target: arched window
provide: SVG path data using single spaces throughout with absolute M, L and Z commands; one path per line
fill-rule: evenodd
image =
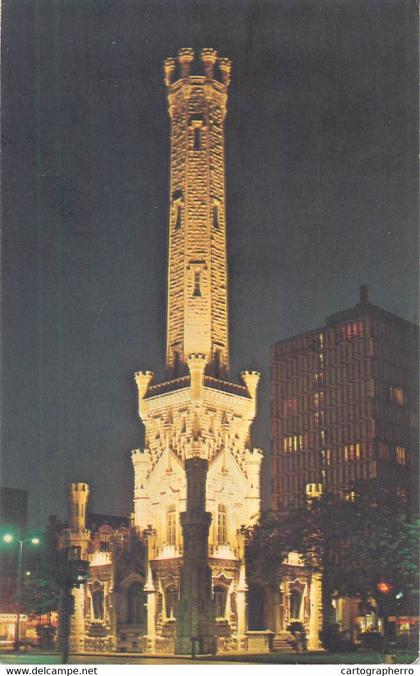
M 180 229 L 182 225 L 182 205 L 180 200 L 177 200 L 174 204 L 174 213 L 175 229 Z
M 145 630 L 146 624 L 146 595 L 143 589 L 143 585 L 138 582 L 134 582 L 127 588 L 127 624 L 136 625 Z
M 212 208 L 212 215 L 213 227 L 217 229 L 221 228 L 220 227 L 219 212 L 219 204 L 218 202 L 214 202 Z
M 167 545 L 176 545 L 176 510 L 175 505 L 171 505 L 168 509 L 167 514 Z
M 92 600 L 93 616 L 95 620 L 102 620 L 104 616 L 104 592 L 102 586 L 98 584 L 95 584 L 92 593 Z
M 225 587 L 221 585 L 214 586 L 214 597 L 215 617 L 219 619 L 225 618 L 226 605 L 227 595 L 227 591 Z
M 176 617 L 176 613 L 178 601 L 178 593 L 177 589 L 173 586 L 169 586 L 165 591 L 165 600 L 166 618 L 171 619 Z
M 227 521 L 226 506 L 223 504 L 219 504 L 218 507 L 217 530 L 217 541 L 218 545 L 223 545 L 227 543 Z
M 300 620 L 300 614 L 302 599 L 302 595 L 300 591 L 296 590 L 292 590 L 290 594 L 290 618 L 294 620 Z
M 194 127 L 194 151 L 200 151 L 201 149 L 201 131 L 200 127 L 195 126 L 197 127 Z
M 198 270 L 198 272 L 194 272 L 194 281 L 193 296 L 197 296 L 195 297 L 201 296 L 201 285 L 200 287 L 201 281 L 201 274 Z

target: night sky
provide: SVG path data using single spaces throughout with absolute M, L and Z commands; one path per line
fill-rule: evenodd
M 233 61 L 226 134 L 232 378 L 245 368 L 263 371 L 254 443 L 269 452 L 269 367 L 272 342 L 323 325 L 326 315 L 357 303 L 359 284 L 368 283 L 370 300 L 412 321 L 417 310 L 417 9 L 414 0 L 38 0 L 3 0 L 3 48 L 2 391 L 1 484 L 30 490 L 30 520 L 33 527 L 43 526 L 49 513 L 66 514 L 66 482 L 76 479 L 92 483 L 92 510 L 125 515 L 131 507 L 132 485 L 130 450 L 143 444 L 133 371 L 152 368 L 161 377 L 164 363 L 165 307 L 170 130 L 162 74 L 162 61 L 182 47 L 213 47 Z M 265 465 L 265 501 L 267 505 L 269 466 Z

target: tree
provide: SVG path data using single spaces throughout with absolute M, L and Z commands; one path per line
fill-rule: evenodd
M 28 615 L 45 615 L 58 610 L 60 602 L 60 567 L 58 555 L 58 539 L 62 524 L 51 516 L 43 539 L 44 545 L 32 561 L 30 576 L 25 577 L 22 592 L 22 608 Z
M 406 515 L 396 507 L 386 494 L 382 494 L 376 489 L 356 487 L 344 497 L 326 494 L 320 498 L 309 501 L 302 507 L 290 511 L 284 516 L 270 512 L 262 514 L 260 521 L 251 532 L 247 552 L 248 577 L 252 583 L 263 585 L 275 583 L 281 575 L 282 562 L 290 551 L 298 551 L 308 569 L 323 572 L 323 595 L 324 623 L 333 622 L 332 598 L 340 596 L 359 596 L 362 601 L 372 598 L 376 599 L 378 611 L 385 617 L 398 610 L 397 595 L 401 598 L 406 597 L 418 587 L 418 543 L 419 523 L 409 521 Z M 387 582 L 390 587 L 389 596 L 380 591 L 381 580 Z

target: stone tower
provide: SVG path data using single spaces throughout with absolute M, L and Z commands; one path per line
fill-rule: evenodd
M 200 64 L 195 61 L 192 49 L 181 49 L 177 60 L 167 59 L 164 65 L 171 129 L 171 141 L 166 381 L 154 384 L 151 371 L 140 371 L 135 374 L 139 397 L 139 415 L 145 426 L 145 448 L 132 453 L 135 476 L 134 523 L 147 540 L 147 645 L 149 651 L 190 652 L 193 638 L 201 639 L 201 649 L 243 649 L 246 641 L 246 589 L 243 554 L 243 526 L 252 525 L 260 510 L 260 474 L 262 451 L 251 448 L 250 429 L 256 413 L 256 397 L 259 375 L 256 371 L 243 371 L 241 385 L 228 378 L 229 365 L 224 156 L 224 122 L 231 66 L 228 59 L 218 58 L 214 49 L 202 49 Z M 200 508 L 193 501 L 199 497 Z
M 90 537 L 90 532 L 87 528 L 87 508 L 90 489 L 89 484 L 82 482 L 71 482 L 68 486 L 68 495 L 69 527 L 63 531 L 61 542 L 61 548 L 66 549 L 73 547 L 78 547 L 80 551 L 80 556 L 83 560 L 88 558 L 88 553 Z M 74 598 L 74 611 L 70 621 L 70 635 L 69 640 L 71 650 L 75 652 L 84 650 L 85 646 L 85 590 L 83 584 L 81 587 L 72 589 L 72 594 Z
M 227 92 L 230 80 L 230 60 L 218 58 L 214 49 L 203 49 L 201 53 L 204 75 L 192 75 L 193 51 L 187 48 L 179 51 L 179 77 L 175 77 L 176 63 L 174 59 L 166 59 L 164 67 L 171 127 L 171 167 L 170 190 L 167 349 L 167 372 L 175 377 L 185 372 L 189 354 L 203 354 L 206 359 L 206 373 L 211 373 L 217 377 L 227 373 L 229 364 L 228 337 L 226 240 L 224 161 L 224 120 L 226 112 Z M 215 77 L 216 66 L 220 79 Z

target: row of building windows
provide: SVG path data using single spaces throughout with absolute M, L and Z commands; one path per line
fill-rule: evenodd
M 329 390 L 314 392 L 298 397 L 281 398 L 272 402 L 272 416 L 282 416 L 283 418 L 296 416 L 302 413 L 307 413 L 321 409 L 329 409 L 334 410 L 334 407 L 341 406 L 354 401 L 359 402 L 364 399 L 364 404 L 368 406 L 368 397 L 370 398 L 371 389 L 368 383 L 356 383 L 345 387 L 337 388 L 333 388 Z
M 281 416 L 285 418 L 292 418 L 300 414 L 318 410 L 323 408 L 327 409 L 332 417 L 328 419 L 332 422 L 340 419 L 342 414 L 349 417 L 373 415 L 370 400 L 374 394 L 372 381 L 364 382 L 354 383 L 341 387 L 333 387 L 324 391 L 314 392 L 298 397 L 291 397 L 274 399 L 272 403 L 272 416 Z M 388 396 L 385 400 L 375 400 L 375 415 L 398 421 L 400 415 L 400 411 L 404 409 L 407 398 L 403 388 L 395 386 L 387 386 L 385 390 Z M 345 410 L 333 409 L 353 401 L 359 402 L 352 408 L 348 405 Z M 379 393 L 377 383 L 376 399 Z M 393 405 L 387 407 L 386 402 Z
M 293 455 L 287 459 L 286 464 L 279 459 L 274 459 L 273 464 L 276 471 L 281 473 L 285 470 L 287 465 L 287 470 L 295 470 L 314 467 L 320 464 L 326 466 L 343 463 L 349 463 L 363 461 L 376 458 L 390 461 L 403 466 L 407 465 L 407 456 L 406 449 L 403 445 L 398 445 L 391 447 L 380 442 L 375 446 L 371 443 L 357 443 L 347 444 L 341 447 L 323 449 L 312 452 Z
M 128 625 L 139 627 L 145 631 L 147 618 L 146 612 L 147 600 L 146 594 L 141 583 L 136 581 L 129 586 L 125 594 L 126 600 L 124 623 Z M 164 590 L 164 594 L 157 593 L 157 605 L 160 612 L 163 611 L 163 601 L 164 603 L 164 617 L 171 620 L 176 618 L 179 596 L 179 592 L 175 585 L 170 585 Z M 104 592 L 102 586 L 97 583 L 91 592 L 93 616 L 95 620 L 104 620 Z M 214 584 L 213 596 L 216 614 L 217 618 L 222 619 L 225 617 L 227 597 L 227 589 L 224 585 Z
M 323 421 L 329 425 L 339 424 L 354 420 L 372 417 L 374 414 L 379 416 L 380 407 L 373 408 L 372 400 L 359 398 L 355 397 L 352 401 L 340 404 L 336 404 L 334 407 L 316 410 L 316 404 L 314 404 L 308 409 L 303 408 L 299 414 L 282 416 L 279 412 L 283 407 L 273 405 L 272 409 L 273 427 L 274 432 L 278 428 L 281 433 L 294 432 L 296 429 L 301 430 L 308 430 L 323 424 Z M 397 423 L 401 418 L 400 412 L 396 412 L 395 417 Z M 308 402 L 302 401 L 302 404 Z
M 328 487 L 329 482 L 333 486 L 347 485 L 355 481 L 366 479 L 377 478 L 377 465 L 375 460 L 357 463 L 337 465 L 337 466 L 327 468 L 325 475 L 325 481 Z M 298 493 L 302 496 L 306 496 L 306 487 L 308 483 L 318 482 L 320 479 L 320 473 L 316 472 L 300 471 L 290 472 L 286 475 L 274 477 L 273 486 L 273 492 L 279 496 L 281 500 L 287 500 L 290 493 Z
M 356 321 L 348 322 L 335 326 L 326 327 L 321 330 L 310 332 L 276 344 L 273 349 L 273 356 L 278 359 L 283 355 L 323 350 L 348 343 L 363 344 L 363 341 L 353 339 L 368 337 L 373 337 L 375 341 L 375 352 L 380 354 L 382 350 L 390 351 L 399 356 L 403 352 L 413 353 L 415 359 L 417 347 L 417 335 L 415 326 L 411 327 L 406 323 L 391 322 L 375 318 L 361 318 Z
M 398 464 L 405 466 L 407 463 L 407 455 L 405 447 L 402 446 L 390 447 L 383 443 L 379 443 L 378 450 L 378 457 L 385 460 L 389 461 L 394 460 Z
M 324 369 L 322 384 L 320 384 L 320 373 L 304 375 L 294 378 L 285 378 L 280 380 L 277 378 L 273 378 L 272 393 L 273 398 L 291 398 L 297 395 L 307 394 L 309 392 L 315 392 L 323 388 L 340 390 L 343 387 L 350 386 L 354 387 L 363 386 L 365 382 L 371 382 L 370 388 L 373 389 L 373 381 L 371 378 L 371 371 L 368 361 L 364 360 L 353 364 L 333 369 Z
M 274 353 L 278 355 L 290 353 L 301 353 L 305 351 L 319 351 L 339 344 L 343 341 L 363 337 L 370 334 L 370 319 L 361 319 L 335 327 L 327 327 L 321 330 L 308 333 L 295 337 L 284 342 L 277 343 L 274 347 Z
M 285 430 L 284 420 L 272 420 L 272 434 L 273 452 L 283 451 L 288 453 L 309 448 L 317 448 L 324 445 L 341 445 L 356 439 L 367 439 L 375 437 L 375 420 L 371 418 L 356 418 L 352 420 L 342 416 L 340 422 L 335 425 L 331 424 L 323 428 L 309 426 L 302 432 L 290 434 L 284 434 Z M 381 439 L 384 435 L 378 434 Z

